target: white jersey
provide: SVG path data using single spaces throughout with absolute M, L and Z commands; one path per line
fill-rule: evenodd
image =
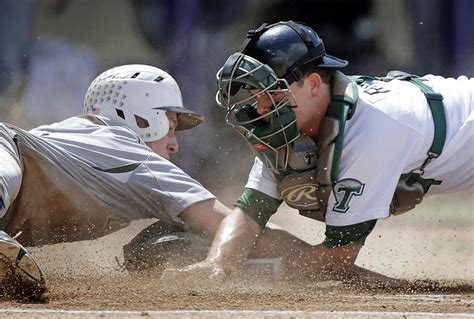
M 21 187 L 17 193 L 9 195 L 10 206 L 5 218 L 14 220 L 15 228 L 10 232 L 23 231 L 34 222 L 38 229 L 59 228 L 74 224 L 79 228 L 90 220 L 90 238 L 100 236 L 124 226 L 133 219 L 156 218 L 171 222 L 181 222 L 178 215 L 189 206 L 194 203 L 215 197 L 201 185 L 172 163 L 156 154 L 132 131 L 125 127 L 109 125 L 111 121 L 102 117 L 84 116 L 70 118 L 64 121 L 50 125 L 41 126 L 30 131 L 25 131 L 5 123 L 0 128 L 7 131 L 17 146 L 21 169 Z M 83 231 L 82 234 L 64 234 L 68 241 L 73 240 L 90 239 Z M 107 215 L 103 226 L 93 221 L 101 215 Z
M 354 116 L 347 122 L 342 154 L 339 169 L 338 179 L 329 198 L 326 219 L 326 224 L 334 226 L 344 226 L 389 216 L 389 207 L 398 181 L 401 175 L 420 167 L 427 157 L 427 153 L 433 141 L 434 124 L 431 112 L 425 96 L 418 87 L 406 81 L 393 80 L 389 82 L 374 81 L 369 85 L 359 86 L 359 98 Z M 430 163 L 426 168 L 423 178 L 430 178 L 443 181 L 440 185 L 432 185 L 427 195 L 460 191 L 474 186 L 474 79 L 469 79 L 463 76 L 456 79 L 429 75 L 424 77 L 435 92 L 441 93 L 446 114 L 447 130 L 446 140 L 441 156 Z M 246 187 L 258 190 L 275 198 L 279 198 L 276 180 L 257 157 Z

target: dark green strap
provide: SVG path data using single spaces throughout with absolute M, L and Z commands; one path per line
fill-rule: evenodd
M 432 144 L 429 151 L 428 155 L 435 155 L 434 158 L 438 157 L 442 152 L 445 143 L 446 135 L 446 120 L 444 108 L 442 100 L 443 100 L 443 96 L 441 94 L 434 92 L 432 88 L 425 84 L 422 79 L 418 78 L 411 77 L 407 80 L 411 83 L 415 84 L 425 95 L 432 113 L 434 124 L 434 136 Z
M 340 115 L 338 119 L 339 119 L 339 132 L 334 141 L 335 145 L 334 156 L 331 171 L 331 180 L 334 182 L 338 180 L 338 173 L 340 161 L 342 153 L 343 144 L 345 133 L 345 128 L 346 124 L 350 111 L 350 106 L 346 102 L 340 101 L 332 108 L 338 110 Z
M 446 137 L 446 120 L 444 108 L 442 101 L 444 97 L 440 94 L 435 92 L 431 87 L 424 83 L 420 77 L 400 71 L 395 70 L 388 73 L 386 79 L 390 80 L 393 79 L 405 80 L 417 86 L 424 94 L 428 102 L 432 115 L 434 123 L 434 138 L 428 154 L 430 161 L 440 155 L 444 146 Z M 429 163 L 428 161 L 425 166 Z
M 342 155 L 342 151 L 345 132 L 346 122 L 351 119 L 355 112 L 358 98 L 358 94 L 356 78 L 352 77 L 346 77 L 344 74 L 344 79 L 349 80 L 341 87 L 335 90 L 335 74 L 331 79 L 331 83 L 330 87 L 331 91 L 331 100 L 326 113 L 325 116 L 334 118 L 339 121 L 339 131 L 334 141 L 335 147 L 333 160 L 331 168 L 331 180 L 334 182 L 338 180 L 338 173 L 340 161 Z M 346 94 L 348 88 L 350 93 Z
M 441 154 L 445 143 L 446 135 L 446 120 L 443 102 L 442 103 L 443 97 L 441 94 L 437 93 L 429 86 L 424 83 L 422 79 L 415 75 L 408 74 L 400 71 L 392 71 L 387 74 L 388 78 L 394 78 L 408 81 L 418 87 L 425 95 L 431 111 L 434 123 L 434 135 L 432 144 L 427 154 L 428 156 L 423 163 L 420 168 L 413 171 L 407 174 L 403 174 L 400 178 L 400 180 L 404 180 L 408 185 L 412 185 L 416 183 L 421 184 L 426 194 L 432 185 L 440 185 L 442 181 L 433 179 L 426 179 L 422 177 L 425 168 L 430 162 Z
M 353 76 L 352 79 L 356 81 L 356 83 L 361 84 L 366 81 L 380 80 L 381 81 L 390 81 L 394 79 L 403 80 L 407 81 L 417 86 L 422 91 L 426 98 L 430 108 L 434 123 L 434 135 L 432 144 L 428 152 L 428 156 L 421 166 L 421 167 L 407 174 L 403 174 L 400 178 L 401 181 L 405 181 L 409 185 L 416 183 L 420 183 L 423 187 L 426 194 L 432 185 L 437 185 L 441 184 L 441 181 L 432 179 L 425 179 L 421 177 L 424 173 L 424 169 L 430 162 L 441 154 L 445 143 L 446 135 L 446 120 L 444 106 L 442 101 L 444 97 L 440 94 L 435 92 L 431 87 L 424 83 L 420 77 L 400 71 L 395 70 L 388 73 L 386 77 L 374 77 L 362 75 Z
M 394 79 L 403 80 L 407 81 L 417 86 L 424 94 L 428 102 L 432 115 L 434 123 L 434 135 L 432 144 L 428 152 L 428 157 L 420 168 L 420 175 L 423 175 L 424 169 L 430 162 L 441 154 L 445 143 L 447 129 L 445 112 L 443 102 L 442 103 L 443 97 L 441 94 L 435 92 L 431 87 L 424 83 L 420 77 L 400 71 L 395 70 L 388 73 L 386 77 L 376 77 L 361 75 L 357 75 L 352 77 L 359 85 L 365 81 L 379 80 L 382 81 L 390 81 Z

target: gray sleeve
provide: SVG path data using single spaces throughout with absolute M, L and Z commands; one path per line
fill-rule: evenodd
M 151 156 L 142 166 L 140 172 L 136 173 L 130 182 L 135 185 L 131 187 L 143 194 L 136 194 L 141 197 L 143 201 L 148 201 L 149 207 L 149 211 L 153 217 L 162 218 L 164 213 L 175 221 L 182 222 L 178 216 L 181 212 L 191 205 L 204 200 L 216 198 L 215 196 L 206 189 L 199 183 L 171 162 L 158 156 Z

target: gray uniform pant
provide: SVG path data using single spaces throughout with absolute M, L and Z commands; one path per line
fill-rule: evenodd
M 2 224 L 2 220 L 9 208 L 11 203 L 14 201 L 19 192 L 21 184 L 22 176 L 21 162 L 19 159 L 18 151 L 6 128 L 0 125 L 0 227 Z
M 127 226 L 130 222 L 117 216 L 99 199 L 83 199 L 79 190 L 73 191 L 64 184 L 68 179 L 67 173 L 59 169 L 53 164 L 43 159 L 42 155 L 27 147 L 18 146 L 12 137 L 15 133 L 10 131 L 4 124 L 0 124 L 0 229 L 13 236 L 20 232 L 18 239 L 25 246 L 33 246 L 94 239 L 104 236 Z M 56 185 L 53 181 L 59 181 Z

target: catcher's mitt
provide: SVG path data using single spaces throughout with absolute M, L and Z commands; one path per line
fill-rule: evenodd
M 19 242 L 4 232 L 0 230 L 0 297 L 12 298 L 24 301 L 41 302 L 48 302 L 48 297 L 44 274 L 42 270 L 31 255 L 27 251 Z
M 127 244 L 123 247 L 124 261 L 124 268 L 131 273 L 135 273 L 144 270 L 153 268 L 155 270 L 162 269 L 174 264 L 192 263 L 205 258 L 207 254 L 210 244 L 210 240 L 194 233 L 185 231 L 183 225 L 177 224 L 171 224 L 159 221 L 144 229 L 138 234 Z

